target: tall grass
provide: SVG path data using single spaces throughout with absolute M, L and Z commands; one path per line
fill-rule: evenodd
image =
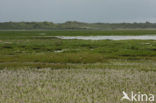
M 0 102 L 3 103 L 59 103 L 130 103 L 127 101 L 122 101 L 120 100 L 122 96 L 122 91 L 127 91 L 125 92 L 130 93 L 132 90 L 136 93 L 140 92 L 143 93 L 150 93 L 155 94 L 156 86 L 156 77 L 155 72 L 150 71 L 148 72 L 134 70 L 136 71 L 134 71 L 130 69 L 94 69 L 64 69 L 60 70 L 42 69 L 39 70 L 35 69 L 24 68 L 20 70 L 1 70 L 0 73 Z

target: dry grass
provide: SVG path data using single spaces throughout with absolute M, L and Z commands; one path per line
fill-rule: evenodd
M 123 90 L 128 92 L 133 91 L 137 93 L 138 92 L 147 93 L 151 93 L 155 94 L 156 86 L 156 72 L 152 71 L 144 72 L 146 71 L 139 71 L 131 69 L 117 69 L 119 70 L 113 69 L 61 69 L 57 70 L 47 69 L 30 69 L 24 68 L 26 69 L 10 70 L 5 69 L 0 71 L 0 103 L 122 103 L 120 100 L 122 96 L 122 92 Z M 126 101 L 122 102 L 125 103 L 129 103 Z

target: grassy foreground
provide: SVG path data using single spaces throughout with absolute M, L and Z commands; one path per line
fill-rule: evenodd
M 122 101 L 120 100 L 122 96 L 122 91 L 126 91 L 127 93 L 131 93 L 132 90 L 136 93 L 140 92 L 143 93 L 151 93 L 155 94 L 156 92 L 156 77 L 155 72 L 151 71 L 147 72 L 135 70 L 127 69 L 100 69 L 67 69 L 53 70 L 46 68 L 48 69 L 41 69 L 39 70 L 35 69 L 31 70 L 33 69 L 11 70 L 4 70 L 0 71 L 0 102 L 3 103 L 131 103 L 127 101 Z M 149 103 L 147 102 L 142 102 L 143 103 Z M 140 103 L 140 102 L 136 102 L 136 103 Z
M 63 40 L 47 36 L 56 36 L 75 35 L 79 36 L 86 35 L 84 36 L 91 35 L 146 35 L 144 34 L 154 35 L 156 34 L 155 30 L 127 30 L 122 31 L 0 31 L 0 103 L 130 103 L 127 101 L 121 101 L 122 91 L 129 93 L 134 90 L 135 94 L 139 92 L 149 94 L 149 93 L 154 94 L 156 93 L 156 40 L 123 40 L 119 41 L 105 40 L 94 41 L 88 40 Z M 147 103 L 146 101 L 141 103 Z

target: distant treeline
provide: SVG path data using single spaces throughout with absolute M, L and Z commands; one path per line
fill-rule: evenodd
M 67 21 L 69 22 L 61 23 L 45 22 L 1 22 L 0 25 L 0 30 L 15 30 L 19 29 L 20 30 L 31 30 L 35 29 L 36 31 L 36 29 L 55 30 L 74 29 L 88 29 L 103 30 L 120 29 L 156 29 L 156 23 L 144 22 L 146 23 L 86 23 L 74 21 Z

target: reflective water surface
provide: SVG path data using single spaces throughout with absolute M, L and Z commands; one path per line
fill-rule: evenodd
M 156 40 L 156 35 L 151 35 L 153 36 L 144 35 L 146 36 L 56 36 L 57 38 L 64 39 L 74 39 L 89 40 Z

